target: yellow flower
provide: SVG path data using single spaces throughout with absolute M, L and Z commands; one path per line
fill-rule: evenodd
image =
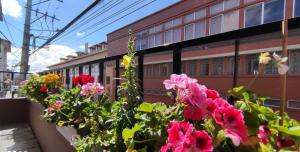
M 261 53 L 259 57 L 259 63 L 262 64 L 268 64 L 271 59 L 270 54 L 267 52 L 263 53 Z
M 125 55 L 124 57 L 123 55 L 122 65 L 127 69 L 129 67 L 131 60 L 132 57 L 127 55 Z
M 44 82 L 49 84 L 60 85 L 61 85 L 62 81 L 62 77 L 60 75 L 54 74 L 48 74 L 44 76 L 43 79 Z

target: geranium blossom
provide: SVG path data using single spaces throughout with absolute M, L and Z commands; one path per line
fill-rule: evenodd
M 208 89 L 206 90 L 207 98 L 210 98 L 214 100 L 215 99 L 220 97 L 218 92 L 216 90 L 212 90 Z
M 293 139 L 287 139 L 289 138 L 283 139 L 278 137 L 276 140 L 276 143 L 279 149 L 286 147 L 290 147 L 294 145 L 295 145 L 295 141 L 291 140 Z
M 188 105 L 184 108 L 184 112 L 183 114 L 186 119 L 195 120 L 200 120 L 204 118 L 205 116 L 205 111 L 201 108 L 195 106 L 189 105 Z
M 46 86 L 40 86 L 40 91 L 43 92 L 47 92 L 48 91 L 48 87 Z
M 62 101 L 56 101 L 52 106 L 47 109 L 48 113 L 51 113 L 61 108 L 64 104 L 64 102 Z
M 189 135 L 189 140 L 190 144 L 189 151 L 196 152 L 212 152 L 213 150 L 213 143 L 212 139 L 208 134 L 207 132 L 203 131 L 196 131 L 192 133 L 190 137 Z
M 238 146 L 241 143 L 239 142 L 245 143 L 247 139 L 247 128 L 245 124 L 244 119 L 242 112 L 243 111 L 238 110 L 231 106 L 227 107 L 221 107 L 217 109 L 214 113 L 214 115 L 215 121 L 225 129 L 227 137 L 232 139 L 234 145 Z
M 93 83 L 94 81 L 94 77 L 90 76 L 92 75 L 86 75 L 82 74 L 78 76 L 72 78 L 72 81 L 75 86 L 79 85 L 83 85 L 89 83 Z
M 86 84 L 81 87 L 81 91 L 80 94 L 84 96 L 89 96 L 99 94 L 97 95 L 102 95 L 104 91 L 104 87 L 99 83 L 88 83 Z
M 260 142 L 266 145 L 268 142 L 268 136 L 270 135 L 270 131 L 268 127 L 266 125 L 262 125 L 259 127 L 259 131 L 257 137 L 259 138 Z
M 188 87 L 188 83 L 196 83 L 197 81 L 196 79 L 192 79 L 187 76 L 186 74 L 182 74 L 178 75 L 177 74 L 173 74 L 171 75 L 169 80 L 164 80 L 163 85 L 164 83 L 165 87 L 167 90 L 172 89 L 186 89 Z
M 205 102 L 207 98 L 206 93 L 206 87 L 197 83 L 190 83 L 185 91 L 186 94 L 180 94 L 179 92 L 179 98 L 181 98 L 181 102 L 182 101 L 189 104 L 200 107 L 204 104 L 202 103 Z

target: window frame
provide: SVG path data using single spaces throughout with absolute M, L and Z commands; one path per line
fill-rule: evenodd
M 185 25 L 184 26 L 184 31 L 183 29 L 184 33 L 184 41 L 187 41 L 186 36 L 186 27 L 190 25 L 194 26 L 193 27 L 193 28 L 192 38 L 187 40 L 190 40 L 195 39 L 195 24 L 196 23 L 193 22 L 189 23 Z
M 281 106 L 279 105 L 279 106 L 273 105 L 265 105 L 265 101 L 267 100 L 263 101 L 263 105 L 267 107 L 273 107 L 277 108 Z M 280 99 L 275 99 L 271 98 L 273 99 L 266 99 L 269 100 L 279 101 L 279 103 L 280 105 Z
M 287 103 L 287 108 L 290 109 L 294 109 L 299 110 L 300 108 L 292 107 L 289 106 L 290 104 L 289 105 L 290 101 L 299 102 L 300 104 L 300 101 L 298 100 L 288 100 Z
M 295 17 L 296 13 L 295 15 L 296 5 L 296 0 L 293 0 L 293 16 L 291 17 L 295 18 L 296 16 Z M 286 0 L 285 1 L 285 7 L 286 5 Z M 299 15 L 299 17 L 300 17 L 300 16 Z

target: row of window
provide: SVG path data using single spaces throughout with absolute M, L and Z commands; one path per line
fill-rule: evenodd
M 174 19 L 163 24 L 157 25 L 147 30 L 137 33 L 136 48 L 138 50 L 140 50 L 157 46 L 164 44 L 178 42 L 184 40 L 188 40 L 201 37 L 206 36 L 206 28 L 209 28 L 209 35 L 235 30 L 239 28 L 239 10 L 235 10 L 217 15 L 209 18 L 209 27 L 206 27 L 206 10 L 205 8 L 190 14 Z M 285 0 L 267 0 L 267 1 L 256 4 L 249 6 L 244 9 L 244 27 L 248 27 L 272 22 L 281 20 L 284 18 L 285 10 Z M 240 0 L 225 0 L 208 8 L 211 15 L 223 12 L 229 9 L 236 8 L 240 5 Z M 294 0 L 294 16 L 296 17 L 300 16 L 300 0 Z M 255 1 L 253 0 L 245 0 L 246 4 Z
M 280 107 L 280 100 L 278 99 L 269 99 L 265 101 L 264 100 L 264 105 L 270 107 Z M 287 103 L 287 108 L 294 109 L 300 109 L 300 101 L 293 100 L 289 100 Z
M 215 58 L 210 60 L 208 59 L 203 60 L 183 61 L 181 65 L 181 72 L 187 74 L 191 76 L 196 76 L 201 75 L 199 76 L 216 75 L 232 75 L 234 71 L 234 57 L 223 57 L 221 58 Z M 162 63 L 160 64 L 145 65 L 145 70 L 144 68 L 145 76 L 154 76 L 169 76 L 172 72 L 173 67 L 171 63 Z M 290 50 L 289 53 L 289 74 L 300 74 L 300 50 Z M 245 66 L 247 75 L 253 75 L 258 71 L 259 67 L 259 63 L 258 58 L 259 54 L 255 54 L 253 55 L 248 55 L 245 57 L 246 61 L 246 65 L 239 65 L 241 66 Z M 266 75 L 274 75 L 278 74 L 277 68 L 271 62 L 266 65 L 264 71 Z M 225 66 L 227 67 L 225 71 Z

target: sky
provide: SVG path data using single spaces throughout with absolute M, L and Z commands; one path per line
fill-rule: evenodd
M 179 1 L 180 0 L 103 0 L 85 16 L 72 27 L 64 33 L 48 47 L 42 49 L 30 56 L 30 72 L 36 72 L 46 70 L 48 66 L 59 62 L 59 59 L 68 55 L 75 55 L 75 51 L 83 51 L 85 42 L 91 45 L 99 42 L 106 41 L 106 35 L 109 33 L 140 19 L 162 9 Z M 46 39 L 53 35 L 57 29 L 61 29 L 81 12 L 91 4 L 95 0 L 50 0 L 44 3 L 36 4 L 45 0 L 32 0 L 33 6 L 32 5 L 33 10 L 31 16 L 31 20 L 33 23 L 31 25 L 31 33 L 33 36 L 31 40 L 31 50 L 34 50 L 33 38 L 36 37 L 35 41 L 36 47 L 44 43 Z M 0 0 L 2 3 L 2 8 L 4 15 L 5 22 L 0 22 L 0 31 L 13 43 L 12 50 L 8 55 L 8 65 L 11 70 L 18 71 L 20 67 L 16 66 L 20 62 L 21 46 L 22 42 L 24 25 L 26 0 Z M 59 20 L 54 20 L 49 17 L 46 18 L 37 12 L 47 13 L 48 16 L 54 17 Z M 0 38 L 4 38 L 1 34 Z

